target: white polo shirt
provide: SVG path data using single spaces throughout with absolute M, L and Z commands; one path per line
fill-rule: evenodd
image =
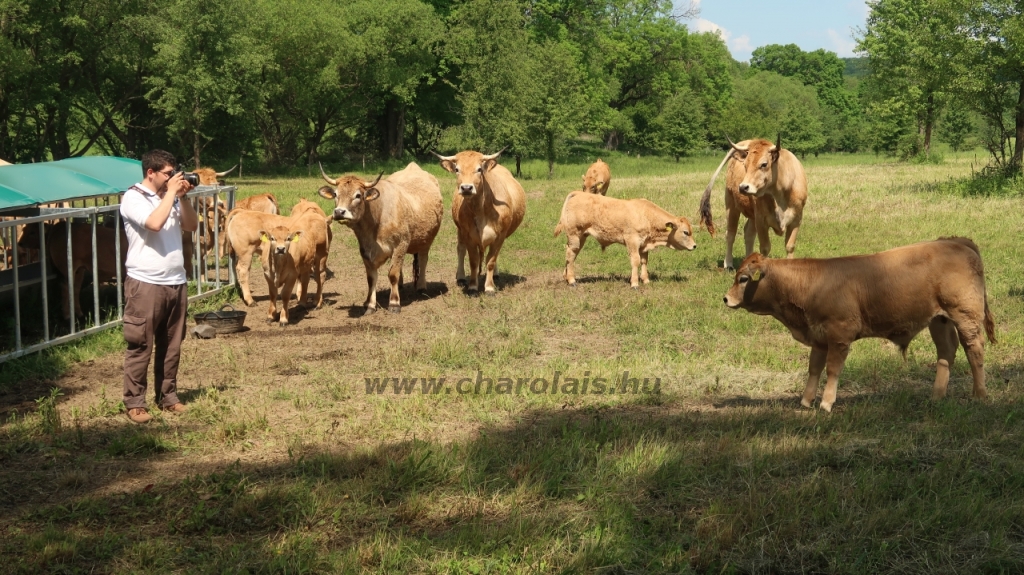
M 140 182 L 128 189 L 123 196 L 120 208 L 129 245 L 126 261 L 127 275 L 137 280 L 156 285 L 180 285 L 186 283 L 182 246 L 181 215 L 180 200 L 176 199 L 166 222 L 160 231 L 152 231 L 146 228 L 145 223 L 148 218 L 161 202 L 161 198 Z

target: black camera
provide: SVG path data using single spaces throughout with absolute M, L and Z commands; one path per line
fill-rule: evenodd
M 198 174 L 190 172 L 184 172 L 181 170 L 175 170 L 171 175 L 172 178 L 179 173 L 182 173 L 182 179 L 187 182 L 193 187 L 199 186 L 200 182 Z

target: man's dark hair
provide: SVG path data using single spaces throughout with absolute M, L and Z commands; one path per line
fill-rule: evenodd
M 167 166 L 176 166 L 176 160 L 173 154 L 163 150 L 155 149 L 144 154 L 141 159 L 143 176 L 144 178 L 149 170 L 159 171 Z

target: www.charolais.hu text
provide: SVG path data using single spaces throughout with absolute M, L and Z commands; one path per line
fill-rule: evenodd
M 365 377 L 366 394 L 461 394 L 532 395 L 639 394 L 661 394 L 661 377 L 630 377 L 630 371 L 624 371 L 620 376 L 609 378 L 597 376 L 591 378 L 591 372 L 587 371 L 580 377 L 555 371 L 552 377 L 486 377 L 479 370 L 475 377 L 452 378 L 440 377 Z

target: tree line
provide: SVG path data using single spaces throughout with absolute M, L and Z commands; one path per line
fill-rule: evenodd
M 544 158 L 550 167 L 567 153 L 569 144 L 584 133 L 607 148 L 682 157 L 732 139 L 783 135 L 786 147 L 800 153 L 867 150 L 908 155 L 929 151 L 934 128 L 955 147 L 970 145 L 972 136 L 991 149 L 1009 146 L 1021 75 L 1020 11 L 1012 0 L 878 0 L 858 45 L 867 59 L 844 60 L 825 50 L 805 52 L 793 44 L 758 47 L 748 64 L 734 61 L 719 34 L 691 32 L 685 24 L 698 13 L 663 0 L 169 0 L 159 4 L 134 0 L 0 0 L 0 158 L 20 163 L 98 153 L 134 157 L 159 146 L 200 165 L 245 160 L 264 166 L 298 166 L 323 161 L 425 157 L 430 150 L 501 149 L 515 159 Z M 997 157 L 1019 160 L 1020 149 Z

